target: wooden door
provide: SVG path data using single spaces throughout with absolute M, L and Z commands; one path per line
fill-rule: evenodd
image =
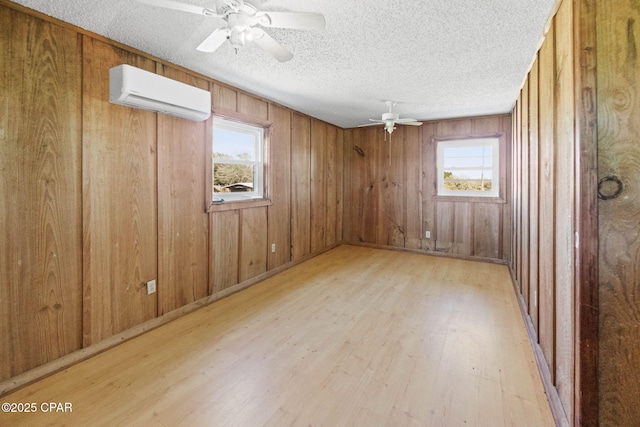
M 597 2 L 597 68 L 598 123 L 599 233 L 599 402 L 600 425 L 636 425 L 640 419 L 640 320 L 640 57 L 640 11 L 637 0 L 610 0 Z

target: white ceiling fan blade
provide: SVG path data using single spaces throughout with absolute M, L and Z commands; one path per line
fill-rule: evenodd
M 357 126 L 360 127 L 364 127 L 375 126 L 379 126 L 384 124 L 384 122 L 379 122 L 379 121 L 375 123 L 374 123 L 359 125 Z
M 394 122 L 401 124 L 411 125 L 415 125 L 418 126 L 422 124 L 423 123 L 418 121 L 418 120 L 411 118 L 401 118 L 403 119 L 398 119 Z
M 286 62 L 293 58 L 293 55 L 275 40 L 264 31 L 258 28 L 253 28 L 252 33 L 254 37 L 252 41 L 260 47 L 274 56 L 278 61 L 282 62 Z
M 312 30 L 316 29 L 320 30 L 326 28 L 326 22 L 324 16 L 318 13 L 296 12 L 263 12 L 268 19 L 261 19 L 260 24 L 265 27 L 289 28 L 294 29 L 307 29 Z
M 196 49 L 202 52 L 213 52 L 217 49 L 228 39 L 229 35 L 228 29 L 224 28 L 218 28 L 212 32 Z
M 170 0 L 136 0 L 141 3 L 164 8 L 186 12 L 201 15 L 215 17 L 222 17 L 217 14 L 215 10 L 213 10 L 197 6 L 174 1 Z

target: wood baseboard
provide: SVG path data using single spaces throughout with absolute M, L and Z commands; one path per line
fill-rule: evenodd
M 517 298 L 519 307 L 524 320 L 526 329 L 542 381 L 553 416 L 557 427 L 567 427 L 571 425 L 562 405 L 558 392 L 551 379 L 551 374 L 542 350 L 538 342 L 537 334 L 534 327 L 531 319 L 527 311 L 526 305 L 522 295 L 518 290 L 518 286 L 512 268 L 508 267 L 511 273 L 513 288 Z
M 461 255 L 437 251 L 433 251 L 418 249 L 414 249 L 392 246 L 375 244 L 360 242 L 343 242 L 343 244 L 379 249 L 396 251 L 435 256 L 466 260 L 504 265 L 508 265 L 508 261 L 500 259 Z

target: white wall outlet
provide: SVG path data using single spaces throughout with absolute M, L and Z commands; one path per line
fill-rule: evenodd
M 271 248 L 271 252 L 274 253 L 276 252 L 276 244 L 274 243 L 272 243 Z
M 146 283 L 147 289 L 147 294 L 151 294 L 156 292 L 156 279 L 149 281 Z
M 431 238 L 431 234 L 430 231 L 425 231 L 425 238 L 429 239 Z

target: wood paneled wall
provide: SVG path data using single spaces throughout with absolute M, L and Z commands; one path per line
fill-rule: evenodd
M 0 367 L 0 382 L 73 352 L 96 344 L 164 315 L 214 299 L 302 259 L 319 253 L 342 242 L 343 168 L 342 130 L 255 96 L 160 61 L 90 33 L 28 11 L 4 0 L 0 2 L 0 148 L 0 233 L 5 236 L 0 244 Z M 271 123 L 267 167 L 267 184 L 271 204 L 206 213 L 206 148 L 209 122 L 194 122 L 108 103 L 109 69 L 124 62 L 212 92 L 213 107 Z M 157 278 L 157 292 L 147 296 L 146 281 Z
M 574 121 L 575 117 L 573 33 L 573 5 L 571 1 L 564 1 L 553 20 L 514 108 L 514 207 L 513 214 L 515 243 L 512 270 L 528 311 L 534 334 L 544 359 L 549 380 L 555 387 L 564 412 L 563 424 L 573 419 L 575 392 L 574 372 L 575 342 L 575 293 L 574 280 L 575 216 L 576 181 Z
M 640 306 L 637 296 L 640 292 L 640 217 L 638 183 L 640 179 L 640 109 L 634 100 L 640 98 L 640 69 L 636 48 L 640 43 L 640 33 L 636 27 L 640 14 L 635 1 L 563 0 L 558 9 L 514 109 L 515 136 L 514 141 L 514 256 L 511 267 L 523 295 L 548 373 L 548 380 L 555 388 L 561 407 L 556 413 L 562 423 L 578 425 L 628 426 L 637 425 L 640 415 Z M 623 190 L 619 197 L 607 199 L 607 193 L 618 190 L 617 178 Z M 601 200 L 596 204 L 599 189 Z
M 500 161 L 510 163 L 511 115 L 491 116 L 426 122 L 421 127 L 398 126 L 391 136 L 385 135 L 383 128 L 358 128 L 345 130 L 344 142 L 345 156 L 345 200 L 348 206 L 345 210 L 344 225 L 345 240 L 354 243 L 445 253 L 456 256 L 503 260 L 510 256 L 510 176 L 505 176 L 502 185 L 506 186 L 506 200 L 502 202 L 466 201 L 461 200 L 449 201 L 436 198 L 435 140 L 453 137 L 461 138 L 504 133 L 507 143 Z M 431 238 L 425 238 L 425 231 L 430 231 Z

